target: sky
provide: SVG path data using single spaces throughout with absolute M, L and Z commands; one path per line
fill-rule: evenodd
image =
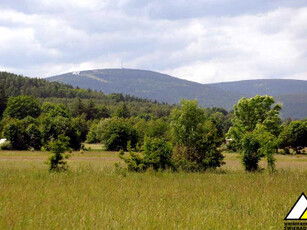
M 307 80 L 307 0 L 158 0 L 32 0 L 0 0 L 0 71 L 7 71 L 32 77 L 46 77 L 73 71 L 109 68 L 130 68 L 151 70 L 160 72 L 184 79 L 204 83 L 256 79 L 296 79 Z

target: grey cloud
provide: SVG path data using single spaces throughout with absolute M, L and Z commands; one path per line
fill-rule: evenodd
M 13 1 L 1 0 L 0 5 L 4 16 L 0 17 L 0 67 L 13 69 L 17 72 L 36 77 L 39 73 L 43 76 L 69 71 L 74 68 L 97 68 L 118 66 L 122 60 L 126 68 L 142 68 L 165 72 L 201 82 L 226 76 L 232 76 L 236 79 L 241 78 L 267 77 L 272 78 L 288 75 L 290 76 L 307 72 L 306 61 L 306 27 L 307 9 L 301 6 L 307 6 L 306 1 L 287 1 L 283 0 L 269 1 L 252 1 L 216 0 L 174 1 L 170 0 L 160 1 L 138 1 L 134 0 L 118 1 L 109 1 L 89 0 L 89 5 L 77 5 L 71 0 L 63 1 L 55 0 L 52 6 L 45 0 L 41 1 L 35 0 Z

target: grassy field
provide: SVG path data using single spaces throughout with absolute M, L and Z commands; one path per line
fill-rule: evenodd
M 307 191 L 307 156 L 277 156 L 277 173 L 270 175 L 266 172 L 258 173 L 245 173 L 242 168 L 238 154 L 226 153 L 226 165 L 214 172 L 199 173 L 160 173 L 148 172 L 143 174 L 129 173 L 125 175 L 115 170 L 114 163 L 120 161 L 116 153 L 95 151 L 73 153 L 68 163 L 70 167 L 68 173 L 50 174 L 44 164 L 49 154 L 45 152 L 15 151 L 0 151 L 0 229 L 148 229 L 283 229 L 283 219 L 300 194 Z M 98 147 L 92 146 L 92 149 L 101 149 Z M 265 166 L 265 162 L 261 162 L 261 166 Z

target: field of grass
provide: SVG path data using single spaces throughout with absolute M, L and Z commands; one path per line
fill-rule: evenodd
M 120 161 L 117 154 L 113 152 L 89 151 L 73 153 L 68 162 L 70 167 L 67 173 L 49 173 L 45 162 L 49 154 L 45 152 L 17 151 L 0 151 L 0 229 L 140 229 L 282 229 L 284 217 L 302 192 L 307 192 L 307 156 L 277 156 L 277 172 L 271 175 L 266 172 L 258 173 L 244 173 L 238 154 L 226 153 L 226 165 L 214 172 L 198 173 L 157 173 L 150 171 L 143 174 L 130 173 L 126 175 L 119 172 L 114 168 L 114 163 Z M 261 162 L 261 166 L 265 167 L 265 162 Z

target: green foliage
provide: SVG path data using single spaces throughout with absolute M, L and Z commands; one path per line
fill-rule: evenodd
M 29 146 L 34 148 L 34 150 L 40 150 L 42 146 L 42 135 L 38 127 L 34 124 L 30 124 L 26 130 L 27 135 L 29 140 Z
M 68 110 L 67 106 L 66 106 L 63 104 L 56 104 L 48 102 L 44 102 L 41 109 L 42 111 L 42 113 L 51 117 L 61 116 L 64 117 L 68 118 L 71 117 L 71 116 Z
M 283 125 L 282 128 L 282 130 L 278 138 L 278 142 L 279 148 L 282 148 L 285 154 L 290 154 L 291 142 L 291 135 L 289 127 L 285 125 Z
M 86 117 L 84 113 L 82 116 L 78 117 L 72 119 L 72 125 L 76 131 L 81 140 L 81 142 L 85 142 L 87 135 L 89 131 L 89 129 L 88 125 L 86 121 Z
M 260 147 L 260 143 L 258 141 L 253 135 L 252 133 L 246 133 L 243 138 L 242 141 L 242 162 L 244 166 L 246 171 L 255 171 L 259 169 L 259 162 L 261 158 L 261 157 L 258 151 Z
M 98 113 L 98 109 L 96 108 L 95 103 L 91 98 L 85 106 L 85 108 L 86 120 L 90 120 L 98 118 L 97 116 L 99 115 Z
M 72 116 L 74 117 L 81 116 L 84 112 L 85 114 L 85 106 L 82 100 L 80 99 L 82 98 L 77 98 L 75 99 L 74 100 L 74 101 L 72 105 L 71 112 L 72 110 Z
M 97 131 L 97 124 L 95 123 L 93 124 L 92 124 L 88 133 L 86 137 L 86 142 L 89 143 L 96 143 L 100 142 L 100 139 L 98 138 Z
M 66 157 L 64 155 L 65 151 L 69 150 L 69 138 L 62 135 L 59 135 L 58 138 L 49 144 L 51 152 L 53 155 L 48 159 L 47 163 L 49 166 L 49 171 L 57 172 L 66 171 L 68 168 L 67 162 L 65 160 Z
M 116 110 L 113 115 L 114 117 L 123 118 L 129 118 L 130 116 L 130 112 L 126 104 L 124 103 L 120 105 Z
M 12 119 L 8 121 L 4 129 L 4 135 L 10 142 L 11 149 L 16 150 L 26 150 L 30 148 L 32 148 L 35 150 L 40 150 L 40 149 L 42 145 L 42 136 L 40 131 L 38 127 L 38 123 L 37 120 L 36 120 L 31 117 L 26 117 L 26 118 L 22 120 Z
M 217 135 L 217 130 L 214 124 L 211 120 L 206 120 L 204 113 L 197 105 L 197 101 L 193 101 L 181 100 L 181 109 L 174 109 L 172 113 L 171 122 L 172 141 L 175 147 L 174 152 L 175 159 L 179 162 L 189 162 L 197 168 L 193 167 L 193 171 L 204 171 L 209 168 L 215 168 L 220 167 L 223 163 L 223 156 L 218 149 L 218 147 L 221 143 Z
M 152 167 L 156 171 L 162 171 L 168 169 L 174 169 L 174 164 L 172 158 L 172 149 L 171 144 L 167 143 L 165 139 L 153 138 L 146 137 L 144 143 L 144 151 L 140 153 L 134 153 L 128 145 L 129 156 L 125 156 L 123 151 L 120 151 L 119 156 L 127 165 L 129 171 L 139 172 L 143 172 Z
M 96 117 L 97 119 L 106 118 L 112 117 L 111 116 L 111 115 L 109 110 L 107 106 L 105 105 L 100 105 L 102 106 L 97 106 L 96 109 L 97 110 Z
M 300 153 L 306 146 L 307 148 L 307 121 L 293 121 L 288 125 L 290 126 L 283 126 L 283 130 L 280 135 L 279 138 L 279 146 L 284 149 L 288 154 L 291 147 L 296 153 Z
M 265 125 L 267 130 L 277 137 L 281 130 L 280 126 L 281 122 L 279 115 L 279 111 L 281 110 L 281 106 L 277 104 L 272 109 L 272 107 L 275 102 L 273 97 L 267 96 L 260 96 L 258 95 L 249 99 L 245 98 L 240 99 L 236 105 L 234 105 L 234 115 L 232 120 L 233 126 L 228 130 L 227 137 L 232 139 L 234 150 L 240 150 L 241 144 L 241 140 L 246 132 L 251 132 L 255 129 L 257 124 L 261 124 Z
M 174 164 L 172 158 L 172 147 L 165 139 L 159 138 L 155 138 L 145 137 L 144 144 L 144 152 L 143 152 L 145 156 L 144 158 L 148 163 L 149 167 L 151 167 L 156 171 L 161 170 L 165 170 L 169 168 L 174 168 Z
M 257 125 L 254 131 L 256 138 L 260 144 L 259 152 L 261 156 L 265 156 L 267 159 L 268 168 L 269 172 L 274 172 L 275 170 L 275 159 L 273 155 L 274 155 L 278 146 L 278 141 L 275 135 L 274 135 L 270 132 L 269 132 L 267 127 L 259 124 L 260 125 Z
M 21 95 L 21 96 L 14 97 L 10 97 L 8 101 L 8 104 L 6 109 L 4 112 L 5 116 L 9 116 L 13 118 L 22 119 L 28 116 L 31 116 L 35 118 L 39 116 L 41 111 L 40 106 L 41 108 L 39 101 L 36 99 L 30 96 L 25 96 Z
M 126 164 L 127 164 L 128 168 L 129 171 L 138 172 L 144 172 L 148 169 L 149 165 L 145 158 L 144 157 L 141 153 L 137 153 L 133 152 L 130 148 L 129 152 L 129 156 L 125 156 L 123 151 L 120 151 L 119 156 L 122 160 L 123 159 Z
M 67 137 L 69 137 L 69 145 L 72 149 L 77 150 L 81 149 L 81 138 L 73 124 L 72 120 L 69 118 L 58 116 L 54 117 L 50 117 L 48 116 L 42 120 L 42 128 L 43 144 L 44 142 L 46 149 L 50 149 L 47 144 L 52 141 L 58 139 L 58 136 L 63 135 Z
M 7 105 L 7 99 L 3 85 L 0 82 L 0 117 L 2 117 L 2 115 Z
M 268 165 L 268 169 L 270 172 L 274 172 L 275 161 L 273 155 L 277 148 L 277 138 L 281 131 L 281 121 L 279 117 L 279 112 L 281 109 L 280 105 L 272 106 L 275 102 L 272 96 L 260 96 L 258 95 L 249 99 L 243 98 L 239 100 L 237 105 L 234 105 L 234 115 L 232 120 L 233 126 L 228 130 L 227 137 L 232 139 L 228 147 L 230 147 L 234 150 L 241 150 L 242 154 L 242 161 L 245 167 L 246 171 L 254 171 L 258 169 L 258 162 L 263 155 L 267 158 Z
M 27 150 L 29 147 L 29 140 L 24 123 L 22 121 L 18 120 L 12 120 L 11 122 L 4 127 L 4 136 L 10 141 L 12 149 L 19 150 Z
M 135 148 L 136 146 L 138 136 L 137 135 L 137 131 L 126 121 L 124 119 L 114 118 L 115 119 L 110 119 L 106 121 L 105 125 L 105 129 L 102 134 L 102 140 L 105 146 L 106 150 L 117 151 L 121 149 L 127 150 L 127 145 L 129 141 L 130 141 L 132 148 Z
M 253 132 L 246 132 L 242 140 L 242 161 L 246 171 L 255 171 L 259 169 L 259 165 L 258 164 L 261 158 L 261 157 L 265 156 L 267 159 L 268 168 L 269 172 L 275 172 L 275 162 L 274 153 L 278 145 L 278 141 L 274 135 L 270 133 L 264 125 L 258 124 Z
M 74 88 L 70 85 L 64 84 L 57 82 L 49 82 L 44 79 L 33 78 L 25 77 L 5 72 L 0 72 L 0 84 L 4 86 L 5 93 L 8 97 L 12 96 L 15 97 L 21 95 L 30 95 L 39 98 L 52 98 L 50 97 L 58 98 L 78 98 L 76 97 L 84 98 L 92 98 L 101 99 L 107 97 L 101 92 L 96 92 L 91 90 L 87 90 L 78 88 Z

